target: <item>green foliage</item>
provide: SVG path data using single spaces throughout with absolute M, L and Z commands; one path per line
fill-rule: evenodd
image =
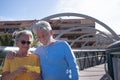
M 8 33 L 3 34 L 5 35 L 0 35 L 0 46 L 13 46 L 14 40 L 13 42 L 12 35 Z
M 14 44 L 14 40 L 11 34 L 9 33 L 5 33 L 4 35 L 0 35 L 0 46 L 13 46 Z M 38 41 L 38 40 L 37 36 L 33 33 L 34 39 L 33 43 L 31 47 L 37 47 L 42 44 Z M 18 30 L 19 31 L 26 29 L 27 28 L 23 27 Z
M 39 46 L 40 44 L 41 46 L 41 44 L 38 39 L 36 35 L 32 32 L 33 34 L 34 39 L 33 43 L 31 47 L 35 47 L 35 48 Z
M 34 40 L 32 46 L 30 47 L 35 47 L 36 48 L 40 45 L 42 44 L 37 40 Z

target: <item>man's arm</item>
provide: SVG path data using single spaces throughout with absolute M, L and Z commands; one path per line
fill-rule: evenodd
M 6 56 L 7 57 L 5 58 L 12 59 L 16 56 L 16 52 L 14 51 L 9 51 Z
M 66 54 L 66 59 L 68 63 L 69 67 L 71 71 L 71 75 L 69 76 L 71 76 L 71 80 L 79 80 L 79 67 L 78 67 L 76 59 L 72 50 L 70 46 L 67 44 L 65 48 L 64 47 Z

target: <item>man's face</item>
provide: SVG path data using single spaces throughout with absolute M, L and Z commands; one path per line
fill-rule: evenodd
M 39 40 L 43 45 L 47 45 L 47 44 L 50 40 L 50 35 L 51 37 L 50 33 L 44 30 L 37 30 L 37 36 Z

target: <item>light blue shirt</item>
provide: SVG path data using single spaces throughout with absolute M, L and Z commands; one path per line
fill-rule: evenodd
M 36 49 L 34 53 L 38 54 L 40 57 L 40 59 L 42 71 L 43 80 L 80 80 L 78 79 L 79 77 L 79 71 L 76 61 L 75 57 L 70 47 L 66 41 L 56 41 L 56 42 L 48 46 L 40 46 Z

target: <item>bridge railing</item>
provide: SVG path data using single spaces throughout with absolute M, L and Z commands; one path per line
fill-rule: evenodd
M 96 65 L 103 64 L 106 60 L 106 53 L 105 55 L 106 51 L 105 49 L 73 49 L 73 51 L 75 55 L 77 62 L 79 66 L 80 71 L 81 70 L 84 70 L 86 68 L 92 67 Z M 11 51 L 16 51 L 19 49 L 16 47 L 6 47 L 0 46 L 0 68 L 2 68 L 2 65 L 7 52 L 13 50 Z M 35 49 L 36 48 L 31 48 L 30 51 L 34 51 Z
M 106 50 L 104 49 L 78 49 L 80 50 L 76 49 L 78 50 L 73 49 L 73 51 L 75 55 L 78 65 L 80 70 L 84 70 L 84 69 L 98 65 L 105 63 L 106 59 Z

